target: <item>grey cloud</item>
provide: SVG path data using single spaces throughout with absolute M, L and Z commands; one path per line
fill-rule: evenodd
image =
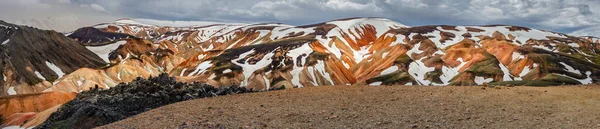
M 119 17 L 142 18 L 164 20 L 194 20 L 240 22 L 278 22 L 297 25 L 310 24 L 334 19 L 352 17 L 381 17 L 388 18 L 401 23 L 413 26 L 433 24 L 468 25 L 497 24 L 507 24 L 525 26 L 541 29 L 551 30 L 566 33 L 600 35 L 595 32 L 585 33 L 574 33 L 593 29 L 585 29 L 600 26 L 600 9 L 593 7 L 600 5 L 600 1 L 594 0 L 179 0 L 175 1 L 169 0 L 56 0 L 57 2 L 36 2 L 43 3 L 35 7 L 42 9 L 48 6 L 65 5 L 88 6 L 96 12 L 103 12 L 112 16 Z M 20 0 L 25 2 L 34 0 Z M 13 2 L 18 0 L 8 0 Z

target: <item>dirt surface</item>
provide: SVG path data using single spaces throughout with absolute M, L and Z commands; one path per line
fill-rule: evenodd
M 364 86 L 323 86 L 315 87 L 234 95 L 185 101 L 165 106 L 101 127 L 109 129 L 120 128 L 194 128 L 221 127 L 236 128 L 240 127 L 259 128 L 386 128 L 476 128 L 600 128 L 600 86 L 525 87 L 462 87 L 418 87 L 396 86 L 369 87 Z

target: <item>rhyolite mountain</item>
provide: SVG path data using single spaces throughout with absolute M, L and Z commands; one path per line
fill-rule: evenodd
M 600 48 L 599 37 L 578 37 L 560 33 L 510 25 L 462 26 L 434 25 L 410 27 L 384 18 L 346 18 L 308 25 L 296 26 L 278 23 L 242 24 L 223 23 L 182 27 L 178 26 L 160 26 L 141 23 L 131 19 L 121 19 L 112 23 L 105 23 L 83 28 L 67 34 L 69 43 L 77 41 L 77 48 L 59 47 L 64 49 L 52 49 L 52 54 L 62 58 L 81 55 L 68 71 L 60 61 L 48 61 L 64 70 L 65 76 L 54 77 L 54 72 L 39 72 L 51 83 L 37 91 L 50 92 L 81 92 L 97 86 L 107 90 L 123 82 L 129 82 L 139 77 L 157 76 L 162 73 L 167 73 L 183 82 L 199 82 L 218 87 L 236 85 L 254 90 L 265 90 L 284 87 L 288 88 L 330 85 L 425 85 L 438 86 L 493 85 L 517 85 L 540 86 L 589 84 L 600 82 Z M 41 52 L 27 49 L 28 54 L 38 54 L 29 58 L 21 58 L 31 63 L 30 70 L 22 75 L 39 80 L 34 71 L 52 69 L 43 61 L 52 57 L 42 56 Z M 21 81 L 4 87 L 16 85 L 31 86 L 39 85 L 39 81 Z M 32 93 L 15 88 L 11 93 Z M 74 55 L 60 56 L 56 53 L 66 53 Z M 9 94 L 9 90 L 4 88 L 3 95 Z M 4 75 L 13 74 L 4 70 Z M 61 35 L 45 37 L 66 37 Z M 3 56 L 3 60 L 12 59 Z M 18 43 L 10 41 L 6 44 Z
M 74 40 L 54 31 L 48 30 L 44 30 L 23 26 L 16 25 L 0 21 L 0 71 L 3 75 L 0 80 L 0 85 L 4 91 L 0 93 L 1 96 L 9 95 L 41 92 L 46 89 L 52 86 L 52 83 L 63 76 L 81 68 L 99 68 L 107 64 L 103 61 L 98 56 L 79 43 Z
M 297 26 L 275 23 L 253 24 L 221 24 L 172 28 L 140 24 L 130 20 L 95 26 L 101 30 L 127 34 L 150 39 L 156 44 L 161 44 L 173 52 L 173 56 L 186 59 L 167 72 L 174 76 L 178 76 L 180 80 L 205 82 L 215 86 L 226 85 L 239 85 L 262 90 L 280 86 L 293 87 L 328 85 L 351 85 L 356 84 L 379 85 L 479 85 L 486 83 L 501 85 L 539 85 L 588 84 L 598 82 L 600 71 L 598 37 L 576 37 L 565 34 L 516 26 L 502 25 L 472 26 L 457 26 L 437 25 L 410 27 L 387 19 L 377 18 L 349 18 L 302 26 Z

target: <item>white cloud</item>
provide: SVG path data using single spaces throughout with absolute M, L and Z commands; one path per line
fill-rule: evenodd
M 70 0 L 58 0 L 59 3 L 63 3 L 70 4 Z
M 585 36 L 591 36 L 600 37 L 600 26 L 592 26 L 594 27 L 589 27 L 584 29 L 578 30 L 571 33 L 570 34 L 570 35 Z
M 106 10 L 101 6 L 97 4 L 90 4 L 90 7 L 98 11 L 106 12 Z
M 103 8 L 98 5 L 89 4 L 87 7 L 83 7 L 78 4 L 75 4 L 68 0 L 4 0 L 0 6 L 0 19 L 9 22 L 24 25 L 33 26 L 42 29 L 51 29 L 63 32 L 71 31 L 81 27 L 88 26 L 104 22 L 108 22 L 117 19 L 116 15 L 110 15 L 105 12 L 102 12 Z
M 356 3 L 351 1 L 345 0 L 330 0 L 326 2 L 325 2 L 324 6 L 333 10 L 344 11 L 359 11 L 372 10 L 376 12 L 380 12 L 381 9 L 378 7 L 373 3 L 372 2 L 365 4 Z

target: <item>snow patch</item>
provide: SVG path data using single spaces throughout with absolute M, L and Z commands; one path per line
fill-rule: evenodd
M 399 68 L 399 67 L 394 65 L 394 66 L 388 68 L 381 72 L 380 75 L 384 75 L 392 73 L 398 70 Z
M 9 87 L 7 92 L 9 96 L 10 95 L 16 95 L 17 93 L 14 89 L 14 87 Z
M 318 82 L 316 78 L 314 67 L 308 67 L 307 70 L 310 76 L 311 76 L 311 81 L 312 79 L 311 83 L 316 86 L 318 86 Z
M 446 66 L 442 66 L 442 75 L 440 77 L 441 82 L 442 80 L 443 85 L 448 85 L 451 79 L 455 76 L 459 74 L 459 70 L 465 65 L 468 63 L 466 61 L 465 63 L 461 57 L 457 58 L 457 62 L 458 61 L 462 63 L 453 68 L 450 68 Z
M 412 55 L 413 53 L 418 54 L 422 53 L 423 51 L 419 49 L 419 48 L 421 44 L 421 42 L 420 42 L 416 44 L 410 49 L 410 50 L 406 52 L 407 55 L 412 58 Z
M 503 76 L 503 81 L 511 81 L 514 80 L 510 77 L 513 75 L 510 74 L 510 70 L 505 66 L 501 63 L 499 63 L 499 67 L 501 68 L 501 72 L 502 71 L 504 75 Z
M 210 63 L 213 61 L 203 61 L 205 62 L 201 62 L 197 67 L 196 65 L 196 69 L 192 72 L 189 74 L 187 75 L 190 76 L 191 76 L 203 73 L 206 70 L 213 65 Z
M 183 68 L 179 76 L 184 76 L 185 71 L 186 73 L 187 68 Z
M 123 80 L 121 78 L 121 71 L 118 71 L 117 77 L 119 80 Z
M 477 85 L 482 85 L 484 83 L 488 83 L 493 81 L 493 78 L 486 78 L 478 76 L 477 77 L 476 75 L 474 80 Z
M 355 52 L 354 54 L 354 58 L 356 62 L 361 62 L 364 58 L 368 57 L 369 51 L 368 51 L 370 47 L 364 46 L 360 48 L 360 50 Z
M 204 58 L 205 56 L 206 58 L 206 54 L 202 54 L 198 55 L 197 59 L 200 60 Z
M 254 52 L 254 49 L 251 50 L 242 54 L 236 59 L 232 60 L 231 62 L 243 68 L 244 79 L 240 86 L 245 86 L 249 85 L 248 80 L 250 77 L 256 70 L 261 69 L 269 65 L 270 64 L 272 59 L 270 59 L 274 56 L 274 52 L 270 52 L 264 55 L 261 60 L 257 62 L 254 64 L 249 64 L 245 58 L 244 60 L 244 64 L 240 63 L 237 62 L 237 61 L 242 59 L 251 54 Z
M 342 63 L 346 69 L 349 69 L 350 68 L 349 64 L 342 60 Z
M 2 45 L 8 44 L 7 43 L 11 40 L 9 39 L 8 39 L 4 41 L 3 40 Z
M 532 47 L 543 49 L 547 51 L 551 51 L 552 53 L 553 50 L 544 46 L 534 45 Z
M 267 90 L 270 89 L 270 83 L 268 79 L 266 78 L 266 74 L 265 76 L 262 76 L 264 81 L 266 85 L 266 88 Z
M 83 81 L 81 77 L 78 81 L 77 79 L 77 86 L 80 87 L 85 83 L 83 82 L 84 80 Z
M 36 71 L 34 72 L 37 77 L 41 79 L 46 80 L 38 71 Z
M 333 24 L 337 26 L 342 30 L 346 30 L 350 29 L 350 30 L 354 31 L 354 28 L 359 28 L 364 25 L 369 24 L 374 26 L 377 33 L 376 34 L 377 37 L 381 36 L 383 33 L 387 32 L 390 28 L 391 27 L 393 29 L 397 29 L 401 27 L 408 27 L 408 26 L 383 18 L 355 18 L 357 19 L 343 20 L 337 20 L 328 22 L 329 24 Z M 355 33 L 356 35 L 356 32 L 352 32 Z M 361 30 L 363 29 L 358 29 Z
M 392 42 L 389 46 L 395 46 L 393 45 L 403 44 L 407 44 L 405 43 L 404 43 L 404 39 L 407 37 L 403 35 L 395 35 L 396 37 L 396 41 Z M 388 34 L 392 36 L 394 35 L 392 34 Z
M 408 71 L 411 76 L 421 85 L 429 85 L 431 82 L 429 80 L 425 80 L 425 74 L 428 72 L 434 71 L 436 69 L 433 67 L 428 67 L 422 62 L 422 58 L 421 60 L 417 60 L 415 61 L 410 63 Z
M 472 37 L 476 37 L 480 35 L 492 36 L 494 32 L 498 31 L 499 32 L 506 36 L 511 35 L 515 37 L 515 41 L 518 41 L 523 44 L 527 42 L 527 40 L 532 39 L 538 40 L 549 39 L 546 37 L 550 36 L 554 37 L 567 38 L 565 36 L 550 32 L 533 29 L 526 31 L 518 30 L 520 31 L 511 31 L 506 27 L 512 27 L 510 26 L 498 26 L 490 27 L 472 26 L 468 26 L 470 27 L 485 30 L 482 32 L 469 32 L 474 36 Z
M 389 53 L 390 52 L 385 52 L 382 54 L 382 58 L 385 58 Z
M 524 68 L 519 75 L 519 77 L 523 77 L 524 76 L 532 70 L 529 68 L 531 66 L 525 66 Z
M 513 52 L 512 55 L 512 61 L 513 61 L 525 58 L 524 55 L 523 55 L 518 52 Z
M 303 86 L 300 82 L 300 75 L 299 77 L 300 72 L 304 69 L 303 65 L 304 66 L 306 62 L 306 58 L 307 58 L 309 54 L 313 52 L 312 48 L 310 47 L 308 43 L 307 43 L 303 45 L 302 46 L 292 50 L 288 51 L 287 56 L 288 56 L 292 57 L 293 61 L 293 70 L 291 71 L 292 77 L 291 82 L 292 80 L 292 84 L 299 87 L 303 87 Z M 297 58 L 301 56 L 304 56 L 300 58 Z M 300 66 L 297 65 L 300 64 Z
M 63 77 L 61 76 L 65 75 L 61 69 L 52 63 L 51 63 L 47 61 L 46 62 L 45 61 L 46 65 L 58 75 L 58 78 Z
M 375 82 L 368 84 L 371 86 L 378 86 L 382 84 L 382 82 L 380 81 L 376 82 Z
M 128 42 L 124 41 L 117 41 L 117 42 L 110 44 L 102 46 L 86 46 L 86 48 L 93 52 L 101 58 L 106 62 L 110 62 L 109 57 L 110 52 L 111 52 L 117 49 L 119 46 L 124 44 Z
M 581 72 L 580 71 L 575 69 L 567 64 L 563 62 L 559 62 L 560 64 L 564 66 L 564 68 L 568 69 L 566 70 L 572 73 L 581 74 Z
M 330 75 L 327 71 L 326 73 L 324 61 L 320 60 L 317 60 L 317 63 L 315 64 L 315 68 L 317 71 L 318 72 L 325 77 L 326 80 L 330 82 L 330 84 L 335 85 L 335 84 L 332 80 Z
M 562 74 L 556 74 L 559 75 L 573 79 L 578 81 L 582 84 L 592 84 L 592 80 L 593 81 L 590 76 L 591 74 L 591 72 L 590 71 L 586 71 L 587 78 L 583 79 L 579 79 L 575 78 Z
M 580 47 L 578 43 L 569 43 L 568 45 L 572 47 L 578 47 L 576 48 Z

